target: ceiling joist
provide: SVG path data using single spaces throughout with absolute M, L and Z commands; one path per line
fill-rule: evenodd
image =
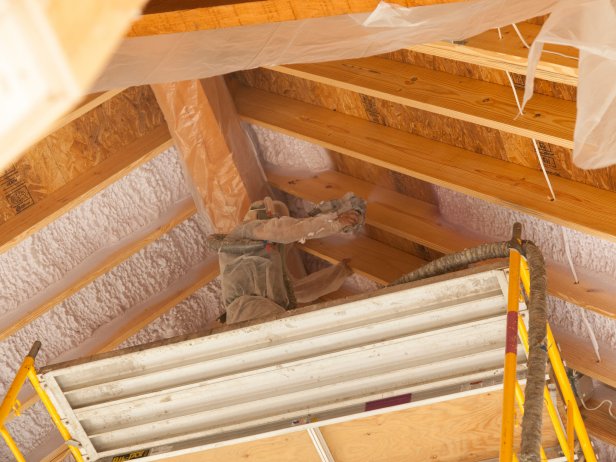
M 83 273 L 76 278 L 66 278 L 63 284 L 55 284 L 52 290 L 48 290 L 46 299 L 38 304 L 34 309 L 27 312 L 20 310 L 15 310 L 0 318 L 0 341 L 5 339 L 41 316 L 54 307 L 70 297 L 97 278 L 103 275 L 165 234 L 171 229 L 193 215 L 196 211 L 194 204 L 191 199 L 184 202 L 180 208 L 170 218 L 166 223 L 151 230 L 147 229 L 143 232 L 138 232 L 122 245 L 110 253 L 93 268 L 89 271 Z
M 378 57 L 351 60 L 275 67 L 275 71 L 399 104 L 518 135 L 535 139 L 567 148 L 573 148 L 573 132 L 576 111 L 575 103 L 543 95 L 535 95 L 524 110 L 524 114 L 516 117 L 518 110 L 514 96 L 510 87 L 463 77 Z

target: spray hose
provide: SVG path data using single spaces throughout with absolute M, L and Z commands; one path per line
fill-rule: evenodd
M 415 281 L 463 269 L 471 264 L 491 259 L 508 258 L 512 248 L 518 251 L 527 259 L 530 273 L 529 332 L 529 351 L 527 367 L 527 380 L 525 392 L 526 396 L 522 424 L 522 438 L 519 458 L 519 462 L 541 462 L 540 452 L 543 408 L 543 396 L 547 359 L 546 331 L 547 281 L 544 259 L 539 249 L 533 242 L 520 240 L 521 224 L 515 223 L 513 229 L 513 237 L 511 241 L 485 244 L 456 253 L 447 255 L 431 262 L 418 269 L 403 276 L 389 285 L 392 286 Z

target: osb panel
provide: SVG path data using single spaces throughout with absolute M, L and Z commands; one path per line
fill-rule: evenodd
M 490 392 L 479 395 L 464 397 L 449 401 L 359 419 L 323 427 L 321 430 L 336 462 L 475 462 L 497 458 L 499 450 L 502 404 L 502 392 Z M 543 444 L 547 449 L 558 444 L 549 420 L 544 411 L 543 428 Z M 519 426 L 516 426 L 515 447 L 519 445 Z
M 71 180 L 108 158 L 116 152 L 163 122 L 163 118 L 149 86 L 130 88 L 45 138 L 28 150 L 19 161 L 0 174 L 0 225 L 41 200 Z
M 375 240 L 407 253 L 414 255 L 426 261 L 431 261 L 445 255 L 441 253 L 421 245 L 395 235 L 367 224 L 364 225 L 363 234 Z
M 481 154 L 497 158 L 535 169 L 540 169 L 531 139 L 413 108 L 310 81 L 264 69 L 255 69 L 234 74 L 233 78 L 246 85 L 360 118 L 442 142 Z M 570 150 L 546 143 L 541 143 L 542 156 L 549 173 L 604 189 L 616 190 L 616 166 L 594 170 L 582 170 L 572 164 Z
M 330 151 L 331 156 L 337 171 L 385 188 L 399 192 L 406 195 L 437 205 L 437 199 L 432 185 L 426 182 L 394 172 L 385 168 Z
M 505 72 L 501 70 L 479 66 L 441 57 L 416 52 L 409 50 L 404 49 L 382 55 L 382 57 L 439 71 L 447 72 L 454 75 L 485 81 L 492 83 L 508 86 L 510 85 Z M 572 86 L 540 79 L 535 79 L 535 83 L 534 92 L 540 94 L 571 101 L 575 101 L 577 96 L 577 88 Z M 525 76 L 518 74 L 512 74 L 512 78 L 517 87 L 523 87 Z

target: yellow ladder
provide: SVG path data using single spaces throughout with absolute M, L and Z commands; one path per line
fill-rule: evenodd
M 518 250 L 510 248 L 508 300 L 508 324 L 512 317 L 517 320 L 517 335 L 515 335 L 515 348 L 506 348 L 503 407 L 503 414 L 501 440 L 500 462 L 517 462 L 518 459 L 513 450 L 514 406 L 515 401 L 523 414 L 524 396 L 522 389 L 517 380 L 516 372 L 517 360 L 517 336 L 521 340 L 527 355 L 529 347 L 528 340 L 528 333 L 524 321 L 518 313 L 518 306 L 520 295 L 520 281 L 528 297 L 530 294 L 530 275 L 527 260 L 520 255 Z M 566 372 L 556 341 L 548 323 L 547 328 L 547 353 L 559 388 L 563 397 L 567 411 L 566 429 L 564 429 L 555 404 L 546 385 L 544 389 L 544 401 L 562 451 L 568 462 L 574 462 L 574 440 L 576 434 L 586 462 L 598 462 L 589 437 Z M 541 447 L 541 461 L 548 461 L 545 452 Z
M 67 442 L 73 440 L 68 430 L 62 422 L 60 417 L 49 397 L 43 388 L 37 376 L 34 364 L 35 358 L 41 346 L 41 342 L 35 341 L 28 355 L 24 359 L 0 407 L 0 433 L 11 451 L 18 462 L 25 462 L 26 460 L 13 439 L 4 425 L 7 418 L 12 410 L 18 417 L 20 410 L 20 404 L 18 400 L 18 395 L 26 380 L 28 379 L 37 393 L 63 438 Z M 69 449 L 77 462 L 83 462 L 83 458 L 80 451 L 74 446 L 69 443 Z

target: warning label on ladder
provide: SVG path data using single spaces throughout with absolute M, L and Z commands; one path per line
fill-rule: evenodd
M 149 455 L 150 451 L 151 450 L 141 450 L 137 451 L 134 451 L 129 453 L 116 456 L 113 457 L 112 462 L 121 462 L 133 460 L 145 457 Z

